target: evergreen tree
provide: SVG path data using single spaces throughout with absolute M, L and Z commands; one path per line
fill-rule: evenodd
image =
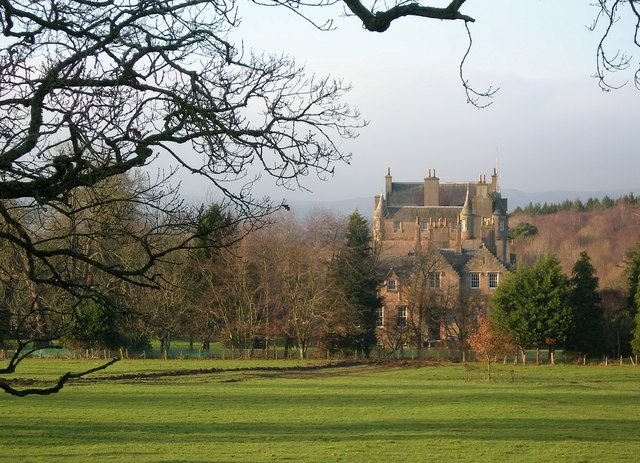
M 530 267 L 519 267 L 501 282 L 490 301 L 492 321 L 497 328 L 509 335 L 512 341 L 522 349 L 547 346 L 551 354 L 555 347 L 564 347 L 573 324 L 573 316 L 569 301 L 570 291 L 567 278 L 562 272 L 559 260 L 550 254 L 540 259 Z
M 638 300 L 635 295 L 638 293 L 640 274 L 640 239 L 633 248 L 626 255 L 627 262 L 626 263 L 626 273 L 629 291 L 628 294 L 628 303 L 634 316 L 638 311 Z
M 570 282 L 571 289 L 570 298 L 570 303 L 573 313 L 573 326 L 567 342 L 567 349 L 584 354 L 601 354 L 603 346 L 603 315 L 600 296 L 598 292 L 598 279 L 595 275 L 595 270 L 587 253 L 583 251 L 574 265 Z
M 334 334 L 333 347 L 354 349 L 362 352 L 368 356 L 371 348 L 376 342 L 375 326 L 376 310 L 382 303 L 378 295 L 375 260 L 371 243 L 371 236 L 369 226 L 365 219 L 357 210 L 349 217 L 344 246 L 335 260 L 331 273 L 331 277 L 339 293 L 339 304 L 346 317 L 335 317 L 351 320 L 350 328 L 342 331 L 341 339 L 336 339 Z M 336 329 L 333 333 L 341 332 Z

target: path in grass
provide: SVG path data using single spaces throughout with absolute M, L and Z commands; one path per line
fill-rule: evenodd
M 142 380 L 87 381 L 74 383 L 55 396 L 18 399 L 0 395 L 0 461 L 43 462 L 130 461 L 134 462 L 271 461 L 437 462 L 448 461 L 638 461 L 640 446 L 640 368 L 557 366 L 516 368 L 515 382 L 509 382 L 506 368 L 495 382 L 484 382 L 481 366 L 468 371 L 461 365 L 392 368 L 378 365 L 334 369 L 243 371 L 187 376 L 149 378 Z M 293 366 L 282 362 L 237 362 L 123 361 L 105 375 L 197 368 L 243 368 L 257 366 Z M 66 362 L 27 363 L 21 374 L 28 378 L 45 369 L 45 377 L 54 377 L 54 372 L 68 369 Z

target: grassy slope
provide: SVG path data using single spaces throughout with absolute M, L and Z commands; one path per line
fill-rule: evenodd
M 42 462 L 129 461 L 141 462 L 264 461 L 544 461 L 636 461 L 640 450 L 640 381 L 640 368 L 557 366 L 516 368 L 516 382 L 508 383 L 504 370 L 498 380 L 487 384 L 479 367 L 467 374 L 463 365 L 397 369 L 365 367 L 307 372 L 234 372 L 212 375 L 133 381 L 75 383 L 56 396 L 19 399 L 0 395 L 0 461 Z M 123 362 L 108 373 L 116 374 L 138 370 L 153 371 L 167 367 L 195 368 L 194 362 Z M 67 369 L 63 362 L 32 363 L 22 374 L 29 377 L 38 369 Z M 217 362 L 201 362 L 197 367 L 249 367 L 246 362 Z

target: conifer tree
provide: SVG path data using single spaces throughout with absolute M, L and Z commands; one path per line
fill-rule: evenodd
M 375 260 L 371 243 L 371 236 L 369 226 L 365 218 L 356 210 L 349 218 L 344 246 L 335 261 L 331 273 L 334 285 L 339 293 L 339 310 L 345 312 L 343 319 L 347 319 L 351 321 L 349 329 L 343 331 L 342 339 L 334 341 L 338 346 L 358 350 L 368 356 L 376 341 L 375 329 L 376 309 L 382 305 L 377 292 L 377 284 Z
M 595 270 L 587 253 L 583 251 L 574 265 L 570 282 L 571 289 L 570 298 L 570 303 L 573 313 L 573 326 L 567 341 L 567 349 L 584 354 L 602 354 L 603 338 L 603 315 L 600 296 L 598 292 L 598 279 L 595 275 Z
M 569 302 L 570 291 L 567 278 L 562 272 L 559 260 L 551 254 L 547 254 L 529 267 L 519 267 L 504 279 L 496 290 L 490 302 L 492 321 L 498 329 L 508 334 L 513 343 L 520 347 L 522 351 L 529 348 L 548 346 L 550 358 L 555 348 L 565 346 L 573 321 L 573 316 Z
M 626 255 L 627 260 L 626 273 L 629 291 L 628 296 L 628 304 L 634 316 L 638 313 L 638 301 L 636 297 L 638 290 L 640 278 L 640 239 L 633 248 Z

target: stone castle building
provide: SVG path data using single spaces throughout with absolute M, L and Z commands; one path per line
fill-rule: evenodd
M 375 196 L 375 210 L 373 218 L 373 241 L 379 256 L 380 270 L 380 294 L 384 302 L 378 313 L 377 322 L 379 343 L 391 346 L 399 342 L 413 346 L 420 338 L 424 344 L 437 340 L 453 340 L 465 338 L 471 315 L 483 309 L 489 296 L 498 285 L 514 258 L 508 254 L 508 232 L 507 199 L 500 194 L 497 169 L 493 170 L 489 183 L 482 174 L 475 182 L 442 182 L 431 169 L 423 182 L 407 183 L 393 181 L 390 171 L 386 174 L 384 194 Z

